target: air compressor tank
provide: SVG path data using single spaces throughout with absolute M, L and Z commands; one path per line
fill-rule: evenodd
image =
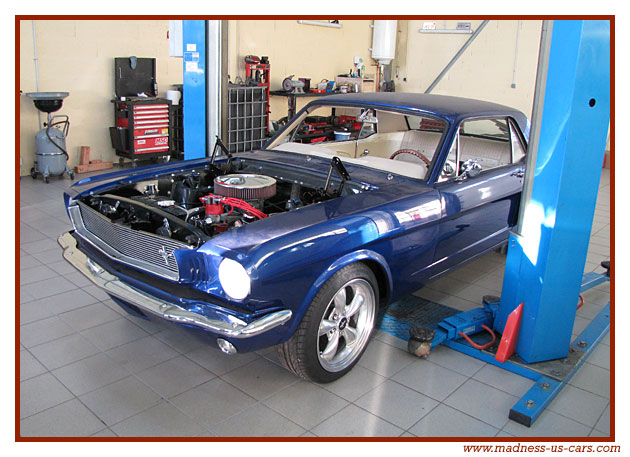
M 51 113 L 58 111 L 63 106 L 63 100 L 70 94 L 66 92 L 32 92 L 25 94 L 32 99 L 36 108 L 40 111 L 47 114 L 47 121 L 43 123 L 44 128 L 38 131 L 35 136 L 35 165 L 31 170 L 31 175 L 35 180 L 40 173 L 45 182 L 49 182 L 49 176 L 61 175 L 65 172 L 70 178 L 74 180 L 74 172 L 69 169 L 67 165 L 68 156 L 66 145 L 66 139 L 68 135 L 70 123 L 67 115 L 57 115 L 51 116 Z
M 67 169 L 66 141 L 64 133 L 58 128 L 53 127 L 42 129 L 35 134 L 35 149 L 37 160 L 38 171 L 45 177 L 50 175 L 55 176 L 63 174 Z

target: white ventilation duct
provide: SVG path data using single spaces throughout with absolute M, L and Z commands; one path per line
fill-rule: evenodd
M 374 20 L 373 29 L 372 58 L 382 65 L 390 64 L 391 60 L 395 57 L 397 20 Z

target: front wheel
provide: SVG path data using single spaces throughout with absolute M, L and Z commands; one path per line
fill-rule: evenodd
M 378 286 L 375 276 L 367 266 L 361 263 L 355 263 L 343 268 L 325 283 L 313 300 L 294 335 L 285 343 L 278 347 L 287 368 L 305 379 L 323 383 L 331 382 L 343 376 L 355 365 L 365 350 L 374 327 L 378 304 Z

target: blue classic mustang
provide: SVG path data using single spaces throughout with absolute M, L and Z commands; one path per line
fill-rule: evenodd
M 213 154 L 212 158 L 145 167 L 82 179 L 64 195 L 74 230 L 59 237 L 65 258 L 129 312 L 145 316 L 155 316 L 207 333 L 225 353 L 245 352 L 276 345 L 289 370 L 307 379 L 328 383 L 346 374 L 360 358 L 371 336 L 378 308 L 420 288 L 430 280 L 506 242 L 509 230 L 517 220 L 529 128 L 524 113 L 501 105 L 454 97 L 398 93 L 366 93 L 321 97 L 304 108 L 260 151 Z

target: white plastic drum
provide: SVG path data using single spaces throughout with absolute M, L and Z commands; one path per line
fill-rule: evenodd
M 167 90 L 166 97 L 169 101 L 170 99 L 173 105 L 178 105 L 181 97 L 181 93 L 177 90 Z

